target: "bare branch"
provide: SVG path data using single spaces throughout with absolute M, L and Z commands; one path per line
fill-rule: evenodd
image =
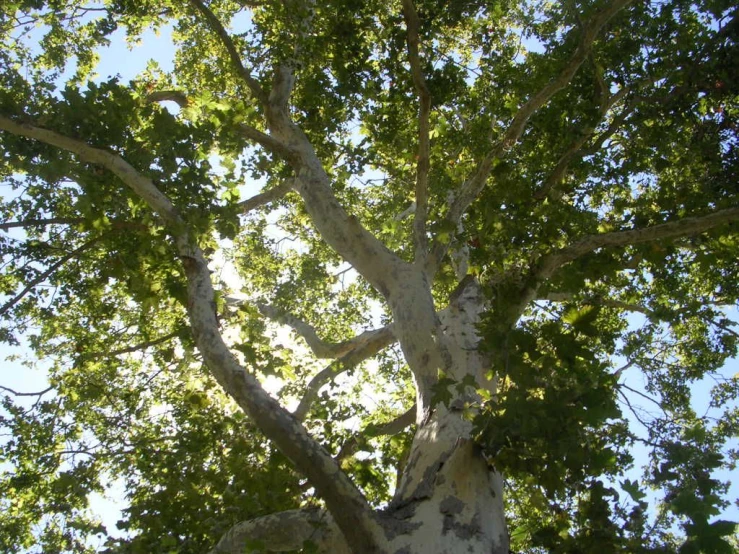
M 331 358 L 340 358 L 352 350 L 366 343 L 369 337 L 373 336 L 378 331 L 368 331 L 358 336 L 351 340 L 338 343 L 333 343 L 325 341 L 319 338 L 315 329 L 310 325 L 301 319 L 267 304 L 259 303 L 257 305 L 260 312 L 265 316 L 275 321 L 290 327 L 300 335 L 306 342 L 316 357 L 320 359 Z
M 120 355 L 132 353 L 150 348 L 169 341 L 178 336 L 180 332 L 176 331 L 152 340 L 139 343 L 131 346 L 109 351 L 96 352 L 83 354 L 84 359 L 89 359 L 108 358 Z
M 71 225 L 80 223 L 85 220 L 81 218 L 48 218 L 44 219 L 30 219 L 19 221 L 15 221 L 0 223 L 0 230 L 7 231 L 12 228 L 40 227 L 42 226 L 58 224 L 63 225 Z
M 261 387 L 258 381 L 242 367 L 226 345 L 220 332 L 216 311 L 215 294 L 207 261 L 201 249 L 189 236 L 186 223 L 168 198 L 158 190 L 151 180 L 138 172 L 121 157 L 52 131 L 28 124 L 21 124 L 0 115 L 0 129 L 22 136 L 35 139 L 77 154 L 84 161 L 101 165 L 114 173 L 168 223 L 187 277 L 188 293 L 188 311 L 195 341 L 211 373 L 223 388 L 260 428 L 308 479 L 325 501 L 345 537 L 357 553 L 376 552 L 379 526 L 366 499 L 327 451 L 311 437 L 301 424 Z
M 567 64 L 556 77 L 529 99 L 518 111 L 501 138 L 479 164 L 471 177 L 463 183 L 449 209 L 447 219 L 455 225 L 463 214 L 484 188 L 495 161 L 500 158 L 516 144 L 522 134 L 530 118 L 558 92 L 567 86 L 589 54 L 593 42 L 605 24 L 621 10 L 630 4 L 634 0 L 613 0 L 605 9 L 595 15 L 582 26 L 580 43 Z M 433 271 L 437 268 L 449 245 L 437 242 L 434 246 L 430 262 Z
M 226 50 L 231 61 L 241 79 L 245 82 L 252 93 L 262 104 L 266 103 L 267 97 L 260 84 L 250 73 L 244 65 L 240 55 L 231 37 L 219 19 L 205 4 L 202 0 L 189 0 L 190 4 L 194 6 L 203 16 L 211 30 L 217 35 L 221 43 Z
M 86 242 L 74 250 L 70 252 L 58 260 L 35 278 L 28 283 L 24 289 L 15 296 L 0 307 L 0 316 L 4 315 L 8 311 L 19 302 L 32 290 L 38 285 L 42 283 L 57 271 L 63 265 L 80 254 L 87 249 L 96 243 L 102 237 L 98 236 L 91 240 Z
M 251 197 L 237 204 L 242 210 L 244 214 L 282 198 L 294 188 L 294 180 L 290 179 L 266 191 Z
M 336 457 L 337 460 L 342 460 L 354 454 L 367 436 L 373 437 L 382 436 L 391 436 L 399 433 L 416 422 L 416 406 L 415 404 L 405 412 L 388 422 L 369 430 L 367 429 L 352 437 L 345 442 L 340 449 Z
M 302 550 L 308 540 L 319 548 L 320 552 L 349 553 L 347 546 L 342 539 L 331 517 L 324 510 L 312 509 L 301 509 L 281 512 L 238 523 L 226 532 L 209 554 L 241 554 L 251 550 L 250 545 L 258 544 L 263 552 L 285 552 Z
M 428 176 L 430 168 L 430 118 L 431 100 L 429 88 L 422 70 L 419 49 L 419 31 L 420 21 L 415 7 L 412 0 L 403 0 L 403 12 L 407 30 L 407 46 L 413 81 L 419 98 L 419 121 L 416 188 L 415 192 L 416 206 L 414 220 L 415 259 L 417 263 L 422 263 L 427 255 L 426 223 L 428 210 Z
M 13 395 L 17 397 L 28 397 L 32 396 L 35 397 L 39 397 L 44 395 L 53 390 L 51 386 L 41 391 L 37 392 L 32 392 L 28 393 L 18 392 L 11 388 L 0 385 L 0 389 Z
M 363 361 L 377 354 L 396 340 L 392 331 L 392 325 L 380 329 L 366 332 L 347 342 L 353 345 L 352 349 L 318 373 L 311 379 L 297 408 L 293 414 L 300 421 L 304 420 L 323 385 L 340 374 L 354 367 Z
M 165 91 L 157 91 L 153 92 L 146 97 L 146 103 L 155 103 L 167 101 L 172 101 L 178 104 L 182 108 L 189 106 L 189 100 L 187 96 L 184 92 L 171 90 Z
M 240 123 L 237 127 L 239 133 L 246 138 L 256 142 L 270 152 L 288 160 L 294 157 L 295 153 L 289 146 L 272 136 L 244 123 Z

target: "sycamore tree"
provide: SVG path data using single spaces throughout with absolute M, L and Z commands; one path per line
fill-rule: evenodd
M 730 553 L 735 548 L 734 525 L 719 516 L 731 500 L 718 473 L 734 467 L 731 439 L 739 433 L 738 380 L 722 374 L 724 363 L 737 353 L 738 333 L 729 317 L 739 298 L 739 20 L 730 0 L 456 0 L 181 0 L 5 0 L 0 9 L 0 172 L 3 181 L 0 231 L 2 342 L 22 345 L 48 369 L 48 390 L 3 389 L 0 498 L 0 549 L 5 552 L 216 553 L 293 552 L 426 554 L 535 552 Z M 99 53 L 116 31 L 134 42 L 150 28 L 170 34 L 178 50 L 171 71 L 152 62 L 134 81 L 93 77 Z M 123 486 L 126 506 L 117 531 L 103 528 L 87 501 L 114 480 Z M 295 340 L 274 337 L 286 325 Z M 704 389 L 700 412 L 691 393 Z

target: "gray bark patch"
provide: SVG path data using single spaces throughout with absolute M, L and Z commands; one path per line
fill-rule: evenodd
M 409 535 L 414 531 L 421 527 L 422 523 L 420 522 L 413 523 L 399 519 L 396 517 L 384 515 L 386 516 L 380 518 L 380 523 L 383 529 L 386 538 L 390 541 L 401 535 Z
M 450 514 L 445 514 L 442 526 L 442 534 L 446 534 L 452 532 L 458 537 L 463 540 L 468 540 L 480 533 L 481 529 L 479 521 L 479 516 L 477 513 L 469 524 L 457 523 L 454 516 Z
M 443 499 L 439 505 L 439 509 L 441 513 L 446 514 L 457 514 L 461 513 L 465 506 L 463 502 L 456 497 L 450 495 Z

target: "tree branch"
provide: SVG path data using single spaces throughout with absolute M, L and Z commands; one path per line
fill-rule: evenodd
M 18 392 L 11 388 L 0 385 L 0 389 L 17 397 L 39 397 L 44 395 L 53 390 L 53 387 L 51 386 L 41 391 L 37 392 Z
M 603 119 L 607 113 L 623 96 L 628 87 L 624 87 L 615 94 L 611 96 L 605 106 L 601 109 L 600 114 L 599 121 L 587 127 L 579 132 L 575 132 L 576 137 L 560 157 L 556 165 L 541 187 L 533 196 L 535 200 L 543 200 L 550 192 L 555 187 L 560 183 L 571 162 L 575 159 L 578 154 L 584 154 L 583 146 L 588 142 L 596 131 L 597 123 Z M 625 109 L 623 113 L 619 115 L 609 127 L 608 132 L 612 135 L 631 113 L 634 107 L 630 107 Z
M 355 551 L 361 553 L 375 552 L 380 531 L 371 508 L 362 494 L 324 448 L 312 438 L 301 424 L 261 387 L 258 381 L 242 367 L 227 347 L 220 332 L 216 311 L 215 295 L 207 262 L 201 249 L 189 236 L 186 224 L 168 198 L 158 190 L 151 180 L 138 172 L 121 157 L 52 131 L 28 124 L 21 124 L 0 115 L 0 129 L 22 136 L 35 139 L 77 154 L 85 162 L 99 164 L 114 173 L 168 223 L 187 277 L 188 299 L 188 311 L 195 341 L 211 373 L 222 387 L 250 417 L 260 429 L 292 462 L 308 479 L 325 501 L 346 539 Z
M 237 73 L 246 84 L 254 96 L 264 105 L 267 101 L 267 97 L 260 84 L 250 73 L 244 65 L 240 55 L 235 46 L 232 39 L 218 18 L 205 4 L 202 0 L 189 0 L 190 4 L 196 8 L 205 19 L 207 24 L 210 28 L 218 37 L 221 43 L 226 50 L 231 61 Z
M 369 430 L 365 430 L 347 440 L 341 447 L 336 457 L 337 460 L 342 460 L 354 454 L 357 450 L 362 442 L 359 437 L 365 438 L 369 433 L 369 437 L 390 436 L 398 434 L 408 427 L 416 422 L 416 405 L 414 404 L 407 411 L 386 423 Z
M 572 244 L 539 259 L 530 272 L 518 300 L 512 304 L 508 314 L 510 318 L 509 324 L 513 324 L 520 316 L 529 302 L 536 298 L 536 294 L 540 284 L 550 277 L 559 268 L 590 252 L 603 248 L 621 247 L 655 241 L 672 239 L 699 234 L 728 223 L 739 221 L 739 207 L 720 210 L 703 216 L 687 217 L 666 223 L 643 228 L 592 235 L 579 240 Z
M 131 346 L 109 351 L 86 353 L 82 355 L 86 359 L 108 358 L 116 356 L 135 352 L 147 349 L 153 346 L 159 345 L 179 336 L 179 331 L 176 331 L 152 340 L 139 343 Z
M 380 329 L 366 332 L 347 342 L 353 344 L 353 348 L 314 376 L 308 384 L 299 404 L 293 414 L 300 422 L 304 420 L 323 385 L 340 374 L 354 367 L 363 361 L 375 355 L 396 341 L 392 331 L 392 325 Z
M 256 142 L 270 152 L 284 159 L 289 160 L 293 158 L 295 153 L 290 147 L 278 139 L 251 126 L 241 122 L 237 127 L 237 131 L 246 138 Z
M 561 182 L 570 163 L 575 158 L 593 154 L 599 150 L 603 143 L 617 131 L 634 111 L 638 103 L 647 100 L 642 96 L 634 97 L 624 108 L 620 114 L 614 118 L 608 126 L 588 147 L 583 147 L 593 136 L 599 122 L 603 120 L 610 110 L 639 86 L 650 85 L 658 81 L 658 77 L 653 76 L 641 80 L 631 85 L 622 87 L 615 93 L 605 98 L 600 107 L 598 121 L 594 123 L 579 133 L 575 132 L 577 136 L 560 158 L 557 164 L 542 186 L 533 196 L 537 201 L 545 198 L 553 188 Z
M 338 530 L 330 515 L 323 510 L 313 509 L 301 509 L 281 512 L 238 523 L 225 533 L 218 543 L 208 554 L 241 554 L 251 551 L 257 544 L 260 551 L 273 552 L 285 552 L 302 550 L 308 542 L 313 543 L 321 552 L 348 553 L 346 545 L 339 535 Z
M 189 106 L 189 100 L 187 96 L 184 92 L 172 90 L 168 90 L 166 91 L 156 91 L 149 94 L 146 98 L 146 103 L 155 103 L 167 101 L 172 101 L 178 104 L 182 108 Z
M 299 60 L 303 46 L 303 41 L 309 36 L 315 13 L 315 0 L 282 0 L 288 10 L 292 19 L 297 21 L 297 34 L 295 38 L 292 56 L 276 67 L 272 82 L 272 88 L 269 95 L 269 102 L 271 109 L 284 113 L 288 112 L 288 106 L 290 97 L 295 84 L 295 71 L 300 65 Z
M 606 8 L 592 17 L 582 26 L 580 43 L 567 64 L 557 76 L 527 101 L 518 111 L 503 135 L 477 167 L 474 174 L 464 182 L 449 209 L 447 219 L 455 225 L 470 205 L 479 195 L 486 183 L 495 162 L 514 146 L 522 134 L 530 118 L 558 92 L 567 86 L 589 54 L 591 46 L 602 28 L 610 19 L 635 0 L 613 0 Z M 448 249 L 448 244 L 437 242 L 434 246 L 430 261 L 435 271 Z
M 690 217 L 644 228 L 621 231 L 617 231 L 589 236 L 579 240 L 571 245 L 540 259 L 536 273 L 537 278 L 548 278 L 558 268 L 588 253 L 601 248 L 609 248 L 633 245 L 660 240 L 671 239 L 698 234 L 724 224 L 739 220 L 739 207 L 734 207 L 721 210 L 707 215 Z
M 49 225 L 75 225 L 84 223 L 89 220 L 82 218 L 43 218 L 41 219 L 30 219 L 18 221 L 13 221 L 0 224 L 0 230 L 7 231 L 13 228 L 18 228 L 37 227 Z M 134 222 L 111 220 L 109 225 L 115 229 L 147 229 L 146 225 Z
M 70 252 L 58 260 L 35 278 L 29 282 L 23 290 L 0 307 L 0 316 L 2 316 L 25 297 L 33 288 L 42 283 L 59 269 L 63 265 L 74 258 L 97 242 L 102 237 L 98 236 L 91 240 L 86 242 L 74 250 Z
M 420 21 L 415 7 L 412 0 L 403 0 L 403 12 L 407 30 L 407 41 L 408 53 L 413 81 L 419 98 L 419 118 L 417 165 L 416 185 L 415 192 L 416 206 L 414 218 L 415 261 L 422 264 L 427 254 L 428 247 L 426 233 L 428 206 L 428 176 L 430 168 L 430 119 L 431 99 L 429 90 L 422 70 L 419 49 L 419 31 Z
M 337 343 L 328 342 L 319 338 L 315 328 L 299 318 L 267 304 L 258 303 L 257 307 L 263 315 L 275 321 L 290 327 L 304 339 L 315 356 L 320 359 L 333 358 L 341 358 L 350 352 L 365 345 L 379 334 L 393 336 L 388 332 L 389 326 L 378 330 L 366 331 L 350 340 Z
M 295 184 L 293 179 L 289 179 L 278 185 L 266 191 L 253 196 L 237 204 L 242 210 L 244 214 L 251 211 L 266 205 L 283 197 L 294 188 Z
M 66 225 L 71 225 L 83 222 L 84 218 L 44 218 L 40 219 L 30 219 L 19 221 L 15 221 L 0 223 L 0 230 L 7 231 L 12 228 L 38 227 L 57 224 Z
M 656 312 L 652 309 L 642 305 L 625 302 L 615 299 L 599 297 L 588 299 L 583 299 L 584 303 L 591 303 L 637 313 L 643 314 L 649 317 L 658 317 Z M 734 336 L 739 338 L 739 333 L 730 327 L 737 324 L 729 319 L 729 324 L 714 319 L 699 313 L 695 313 L 697 317 Z M 543 299 L 554 302 L 563 302 L 572 300 L 574 295 L 567 293 L 550 293 Z M 689 311 L 689 308 L 678 308 L 670 311 L 674 314 L 681 314 Z M 714 301 L 706 303 L 709 305 L 719 305 L 723 303 Z
M 245 123 L 240 123 L 235 127 L 239 134 L 248 139 L 257 143 L 270 152 L 286 159 L 293 155 L 292 150 L 282 142 L 270 135 L 261 131 L 254 127 Z M 150 103 L 166 101 L 173 101 L 182 107 L 186 107 L 190 101 L 185 93 L 178 91 L 158 91 L 150 94 L 146 97 L 146 102 Z
M 179 214 L 174 206 L 168 198 L 158 190 L 151 180 L 141 175 L 121 157 L 106 150 L 93 147 L 77 139 L 71 138 L 41 127 L 15 121 L 0 114 L 0 130 L 4 130 L 17 135 L 31 138 L 76 154 L 87 162 L 100 165 L 108 169 L 118 177 L 143 199 L 169 224 L 181 225 L 181 220 Z

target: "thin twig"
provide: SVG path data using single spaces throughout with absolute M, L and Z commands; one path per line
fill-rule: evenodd
M 32 396 L 36 397 L 40 397 L 53 390 L 53 387 L 51 386 L 41 391 L 37 392 L 33 392 L 27 393 L 19 392 L 11 388 L 0 385 L 0 389 L 18 397 L 28 397 Z
M 8 311 L 25 297 L 29 292 L 56 272 L 60 267 L 86 250 L 96 243 L 102 237 L 98 236 L 91 240 L 86 242 L 54 263 L 45 271 L 40 274 L 34 279 L 30 281 L 24 289 L 1 307 L 0 308 L 0 316 L 4 315 Z

